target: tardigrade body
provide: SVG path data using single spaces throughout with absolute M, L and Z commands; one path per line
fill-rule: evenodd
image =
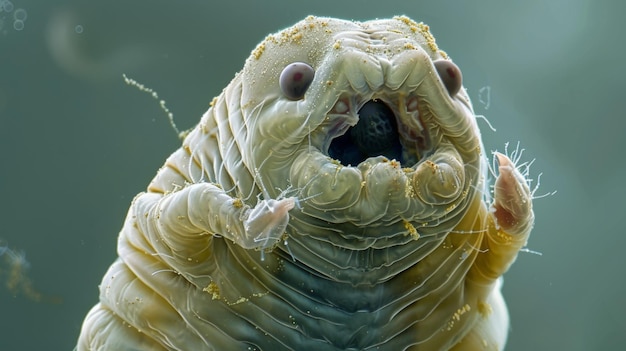
M 508 156 L 496 153 L 499 168 L 492 201 L 486 179 L 488 166 L 471 104 L 461 84 L 460 71 L 437 46 L 426 25 L 402 17 L 364 22 L 311 17 L 265 39 L 252 53 L 241 71 L 214 101 L 197 126 L 185 138 L 182 147 L 170 156 L 146 190 L 134 199 L 119 237 L 118 256 L 100 284 L 100 302 L 86 315 L 77 350 L 499 350 L 505 346 L 509 317 L 500 292 L 499 277 L 506 271 L 526 241 L 533 223 L 531 194 L 525 180 Z

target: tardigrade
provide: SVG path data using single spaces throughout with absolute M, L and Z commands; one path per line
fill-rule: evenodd
M 405 17 L 359 22 L 310 16 L 294 26 L 266 37 L 252 52 L 243 69 L 213 102 L 196 127 L 188 133 L 181 147 L 170 156 L 146 190 L 134 199 L 118 239 L 118 258 L 105 275 L 100 286 L 100 302 L 86 315 L 77 350 L 502 350 L 507 339 L 508 315 L 500 290 L 500 279 L 528 238 L 534 219 L 528 182 L 507 156 L 496 152 L 497 168 L 492 195 L 487 179 L 488 166 L 472 107 L 461 81 L 461 71 L 437 45 L 427 26 Z

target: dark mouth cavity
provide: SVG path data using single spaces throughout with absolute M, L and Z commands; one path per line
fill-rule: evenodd
M 330 157 L 340 161 L 344 165 L 351 165 L 355 166 L 370 157 L 383 156 L 391 160 L 394 159 L 402 163 L 402 146 L 399 139 L 398 128 L 396 118 L 392 110 L 384 103 L 378 100 L 370 100 L 358 111 L 359 119 L 358 123 L 354 126 L 349 128 L 344 134 L 332 140 L 328 152 Z

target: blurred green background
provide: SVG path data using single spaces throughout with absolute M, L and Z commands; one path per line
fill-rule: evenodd
M 535 201 L 536 225 L 528 247 L 543 254 L 522 253 L 505 278 L 504 292 L 509 305 L 512 321 L 507 350 L 618 350 L 626 344 L 625 218 L 624 113 L 624 45 L 626 2 L 604 0 L 448 1 L 226 1 L 118 0 L 100 1 L 56 0 L 0 0 L 0 238 L 13 249 L 23 250 L 30 265 L 28 275 L 37 289 L 50 296 L 63 298 L 61 303 L 36 302 L 3 287 L 8 277 L 5 262 L 0 291 L 0 350 L 72 350 L 83 318 L 98 298 L 97 284 L 116 255 L 116 238 L 132 197 L 143 189 L 179 142 L 155 100 L 123 83 L 122 72 L 156 90 L 169 106 L 182 130 L 194 125 L 211 101 L 241 68 L 250 51 L 267 34 L 290 25 L 310 14 L 361 20 L 404 14 L 429 24 L 439 44 L 463 70 L 465 83 L 477 113 L 486 115 L 498 132 L 479 121 L 487 150 L 502 150 L 507 141 L 525 147 L 524 160 L 535 160 L 531 175 L 543 172 L 539 193 L 558 193 Z M 489 105 L 478 92 L 490 88 Z

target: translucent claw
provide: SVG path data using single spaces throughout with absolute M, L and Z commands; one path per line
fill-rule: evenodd
M 532 195 L 525 178 L 517 168 L 511 159 L 502 153 L 496 152 L 494 154 L 497 161 L 499 174 L 496 180 L 494 188 L 494 201 L 493 206 L 496 222 L 500 228 L 510 234 L 516 234 L 527 232 L 532 225 L 533 214 L 532 209 Z

